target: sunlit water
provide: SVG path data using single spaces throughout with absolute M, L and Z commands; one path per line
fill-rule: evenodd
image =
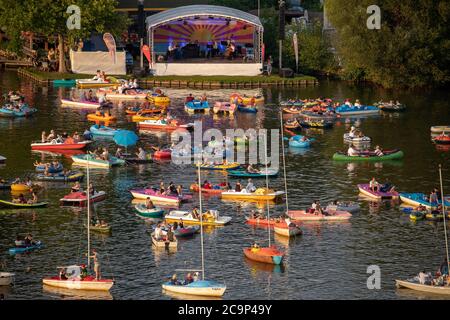
M 363 208 L 346 223 L 310 223 L 303 226 L 304 235 L 291 241 L 272 235 L 272 241 L 286 251 L 286 260 L 282 268 L 256 264 L 245 259 L 241 250 L 256 240 L 263 244 L 267 239 L 267 230 L 253 228 L 245 224 L 245 215 L 257 206 L 249 203 L 224 202 L 214 196 L 204 202 L 205 206 L 233 217 L 232 224 L 222 228 L 205 230 L 206 278 L 224 282 L 228 286 L 224 299 L 367 299 L 426 298 L 422 295 L 395 289 L 394 279 L 411 277 L 424 268 L 430 271 L 437 269 L 445 253 L 443 223 L 422 222 L 412 223 L 394 202 L 371 202 L 358 198 L 357 183 L 367 182 L 374 175 L 379 181 L 390 180 L 401 190 L 412 192 L 428 192 L 438 184 L 438 163 L 444 165 L 444 185 L 450 194 L 450 151 L 438 150 L 430 141 L 430 125 L 450 124 L 449 94 L 441 91 L 419 92 L 394 92 L 333 82 L 323 82 L 319 87 L 275 89 L 263 89 L 267 105 L 256 114 L 238 114 L 233 118 L 195 115 L 191 118 L 184 110 L 182 100 L 190 90 L 166 90 L 173 98 L 171 113 L 184 120 L 203 119 L 203 128 L 279 128 L 278 101 L 290 98 L 330 97 L 336 99 L 357 98 L 368 104 L 381 99 L 397 99 L 408 106 L 408 112 L 361 119 L 361 128 L 374 142 L 386 148 L 399 148 L 405 152 L 405 160 L 382 163 L 338 163 L 331 160 L 333 153 L 344 148 L 342 135 L 351 126 L 340 120 L 332 130 L 306 132 L 317 140 L 310 149 L 297 151 L 286 147 L 286 166 L 290 209 L 304 209 L 316 198 L 325 204 L 334 199 L 359 201 Z M 176 253 L 158 252 L 152 246 L 148 232 L 150 225 L 136 216 L 131 201 L 130 188 L 171 181 L 188 187 L 196 178 L 195 167 L 153 163 L 146 166 L 127 166 L 106 171 L 92 170 L 91 176 L 97 188 L 107 192 L 107 200 L 95 205 L 95 213 L 112 224 L 112 234 L 108 236 L 91 234 L 92 246 L 100 251 L 104 276 L 114 277 L 116 284 L 109 294 L 58 292 L 42 288 L 41 278 L 56 274 L 58 266 L 85 262 L 86 234 L 84 226 L 86 211 L 60 207 L 58 200 L 69 192 L 69 184 L 42 184 L 46 188 L 39 197 L 49 199 L 49 208 L 36 210 L 0 210 L 0 259 L 8 271 L 17 273 L 14 288 L 0 288 L 8 299 L 112 298 L 117 299 L 171 299 L 161 291 L 161 283 L 178 268 L 198 268 L 200 264 L 200 235 L 190 239 L 181 239 Z M 8 158 L 6 165 L 0 166 L 0 178 L 11 178 L 34 174 L 34 160 L 51 160 L 53 156 L 30 152 L 30 142 L 40 138 L 41 131 L 83 131 L 89 126 L 82 112 L 60 106 L 59 99 L 68 96 L 69 89 L 39 87 L 9 71 L 0 74 L 0 92 L 17 89 L 24 91 L 30 104 L 38 108 L 40 113 L 28 119 L 0 119 L 0 154 Z M 24 255 L 8 256 L 16 234 L 30 232 L 46 245 L 43 249 Z M 367 289 L 368 265 L 378 265 L 381 269 L 381 290 Z M 162 133 L 157 135 L 141 135 L 141 145 L 169 143 L 169 136 Z M 116 106 L 115 113 L 119 116 L 118 127 L 134 129 L 135 125 L 127 120 L 121 106 Z M 210 99 L 226 100 L 233 91 L 227 90 L 207 91 Z M 217 183 L 225 180 L 221 172 L 203 172 L 203 178 Z M 282 175 L 269 181 L 272 188 L 283 190 L 284 183 Z M 280 215 L 286 209 L 284 203 L 269 208 L 272 215 Z M 71 161 L 68 157 L 57 157 L 69 168 Z M 197 204 L 196 200 L 181 207 L 188 210 Z M 0 192 L 0 199 L 10 199 L 9 192 Z M 107 143 L 114 147 L 112 142 L 97 142 L 96 146 Z M 258 186 L 264 184 L 264 180 L 258 180 Z

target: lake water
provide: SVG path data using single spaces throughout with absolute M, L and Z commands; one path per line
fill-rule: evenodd
M 192 118 L 184 111 L 183 100 L 190 89 L 167 89 L 172 99 L 171 113 L 184 120 L 203 119 L 203 128 L 279 128 L 279 101 L 291 98 L 307 98 L 328 97 L 339 100 L 347 98 L 369 104 L 381 100 L 398 99 L 409 108 L 402 114 L 384 114 L 359 120 L 362 131 L 385 149 L 398 148 L 405 152 L 404 160 L 381 163 L 340 163 L 330 160 L 334 152 L 345 149 L 342 137 L 351 124 L 339 120 L 333 129 L 325 131 L 309 130 L 306 134 L 317 139 L 310 149 L 298 151 L 286 147 L 286 167 L 290 209 L 304 209 L 318 198 L 323 205 L 335 199 L 358 201 L 362 208 L 347 223 L 310 223 L 302 225 L 303 235 L 289 241 L 272 234 L 272 241 L 286 252 L 284 267 L 263 266 L 246 260 L 241 250 L 255 241 L 262 243 L 267 239 L 267 230 L 245 225 L 245 215 L 258 206 L 250 203 L 224 202 L 219 198 L 210 197 L 203 202 L 206 208 L 219 210 L 221 214 L 232 216 L 232 223 L 225 227 L 205 230 L 206 278 L 225 282 L 228 287 L 223 299 L 394 299 L 431 297 L 396 289 L 394 279 L 411 277 L 423 269 L 435 271 L 445 255 L 444 224 L 425 221 L 414 223 L 399 208 L 399 204 L 391 201 L 375 202 L 359 198 L 356 184 L 368 182 L 374 175 L 381 183 L 387 179 L 397 186 L 397 190 L 409 192 L 428 192 L 439 184 L 438 164 L 443 164 L 444 186 L 450 194 L 450 151 L 439 149 L 430 141 L 430 125 L 450 124 L 450 93 L 438 90 L 418 92 L 388 91 L 371 87 L 350 85 L 346 83 L 322 81 L 319 87 L 263 89 L 267 104 L 256 114 L 237 114 L 234 118 L 196 115 Z M 107 191 L 107 200 L 95 205 L 95 213 L 112 224 L 112 234 L 108 236 L 91 234 L 92 246 L 100 252 L 104 276 L 113 276 L 117 282 L 109 294 L 91 295 L 85 293 L 73 294 L 43 289 L 41 278 L 57 274 L 57 266 L 84 263 L 86 247 L 85 210 L 61 208 L 58 200 L 70 191 L 70 184 L 45 184 L 40 197 L 50 200 L 49 208 L 32 210 L 0 210 L 0 260 L 7 271 L 17 273 L 14 288 L 0 288 L 0 292 L 10 299 L 110 298 L 119 299 L 174 299 L 161 291 L 161 283 L 178 268 L 200 268 L 200 235 L 180 240 L 177 252 L 156 251 L 152 246 L 149 234 L 150 224 L 136 216 L 128 189 L 170 180 L 188 187 L 196 178 L 195 166 L 179 166 L 169 163 L 153 163 L 146 166 L 131 165 L 106 171 L 92 170 L 91 177 L 97 189 Z M 72 166 L 69 158 L 30 152 L 30 142 L 39 139 L 42 131 L 83 131 L 90 126 L 81 112 L 60 106 L 59 99 L 70 94 L 67 88 L 41 87 L 8 71 L 0 73 L 0 92 L 17 89 L 24 92 L 29 103 L 40 111 L 29 119 L 0 119 L 0 154 L 8 158 L 6 165 L 0 165 L 0 178 L 24 177 L 34 173 L 33 161 L 59 159 L 68 167 Z M 17 234 L 29 232 L 46 246 L 30 254 L 11 256 L 7 253 Z M 367 289 L 368 265 L 378 265 L 381 271 L 381 290 Z M 140 145 L 169 143 L 169 135 L 161 133 L 157 135 L 141 135 Z M 135 125 L 127 120 L 121 104 L 113 110 L 120 117 L 116 127 L 135 129 Z M 233 90 L 208 90 L 209 100 L 227 100 Z M 202 172 L 202 178 L 221 183 L 225 179 L 221 172 Z M 284 190 L 283 174 L 269 181 L 272 189 Z M 280 215 L 285 209 L 284 202 L 270 207 L 270 215 Z M 187 210 L 198 204 L 195 200 L 180 207 Z M 96 145 L 109 145 L 112 153 L 115 143 L 100 141 Z M 10 199 L 10 192 L 0 192 L 0 199 Z M 264 179 L 256 183 L 262 187 Z M 197 96 L 203 91 L 192 91 Z

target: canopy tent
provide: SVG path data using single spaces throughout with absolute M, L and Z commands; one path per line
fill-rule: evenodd
M 185 74 L 223 74 L 223 72 L 234 73 L 238 75 L 253 74 L 259 74 L 262 67 L 263 27 L 258 17 L 243 11 L 227 7 L 207 5 L 191 5 L 172 9 L 150 16 L 146 20 L 148 32 L 148 42 L 151 49 L 151 60 L 156 70 L 162 70 L 160 64 L 164 64 L 164 74 L 170 74 L 170 72 L 183 72 Z M 211 63 L 223 65 L 232 64 L 227 67 L 219 65 L 217 69 L 204 66 Z M 182 64 L 191 64 L 186 68 L 175 68 L 171 63 Z M 231 43 L 233 44 L 233 55 L 226 51 Z M 243 63 L 248 67 L 242 67 Z

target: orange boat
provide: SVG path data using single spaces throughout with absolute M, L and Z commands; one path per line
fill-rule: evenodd
M 275 224 L 276 223 L 280 222 L 279 218 L 270 218 L 269 220 L 266 218 L 252 218 L 246 217 L 246 222 L 247 224 L 263 226 L 269 226 L 273 227 Z
M 218 195 L 227 190 L 221 189 L 217 189 L 201 188 L 201 192 L 204 193 L 212 195 Z M 198 184 L 193 184 L 190 186 L 190 190 L 195 192 L 199 192 L 199 188 Z
M 261 248 L 257 247 L 245 248 L 243 250 L 244 254 L 248 259 L 259 262 L 278 265 L 282 262 L 284 256 L 284 252 L 279 251 L 274 245 L 269 247 L 265 247 Z
M 95 114 L 88 114 L 87 117 L 88 120 L 98 122 L 96 121 L 106 122 L 115 121 L 116 119 L 116 117 L 112 115 L 108 114 L 103 114 L 97 111 Z

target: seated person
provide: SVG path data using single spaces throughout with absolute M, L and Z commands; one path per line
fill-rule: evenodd
M 347 151 L 347 155 L 351 157 L 358 156 L 359 156 L 359 153 L 354 146 L 355 145 L 351 145 L 348 149 Z
M 380 157 L 384 155 L 384 154 L 381 148 L 379 148 L 381 147 L 377 145 L 374 151 L 375 155 Z
M 21 235 L 17 235 L 15 242 L 15 246 L 17 247 L 21 247 L 25 246 L 25 242 L 24 241 L 20 236 Z
M 155 208 L 154 204 L 153 203 L 150 198 L 151 197 L 147 197 L 145 206 L 146 206 L 147 209 L 151 209 Z
M 195 281 L 194 280 L 191 274 L 192 273 L 189 273 L 186 275 L 185 282 L 186 285 L 191 283 Z
M 260 171 L 255 168 L 250 164 L 249 164 L 247 168 L 247 172 L 252 173 L 260 173 Z
M 374 177 L 373 177 L 371 181 L 369 183 L 369 187 L 372 192 L 376 192 L 380 191 L 380 186 L 379 184 Z
M 186 103 L 194 101 L 195 99 L 192 94 L 191 92 L 187 98 L 186 96 L 185 103 Z
M 61 268 L 59 274 L 59 279 L 62 280 L 67 280 L 68 278 L 66 274 L 65 268 Z
M 80 274 L 80 278 L 83 279 L 87 277 L 88 275 L 88 271 L 85 265 L 83 263 L 80 267 L 81 272 Z

